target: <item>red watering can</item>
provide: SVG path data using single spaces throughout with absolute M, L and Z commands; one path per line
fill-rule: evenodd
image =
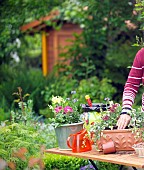
M 76 153 L 79 152 L 84 152 L 92 150 L 92 141 L 91 141 L 87 131 L 86 129 L 82 129 L 82 130 L 78 132 L 75 134 L 71 134 L 67 139 L 67 143 L 68 147 L 69 147 L 73 150 L 71 151 Z

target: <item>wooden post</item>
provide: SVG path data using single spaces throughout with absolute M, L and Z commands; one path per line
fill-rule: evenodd
M 43 74 L 45 77 L 48 73 L 48 57 L 47 44 L 46 33 L 44 30 L 42 33 L 42 68 Z

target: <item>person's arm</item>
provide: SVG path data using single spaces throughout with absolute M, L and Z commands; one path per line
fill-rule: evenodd
M 118 129 L 124 129 L 129 123 L 131 118 L 129 114 L 131 110 L 137 93 L 141 82 L 142 82 L 143 71 L 144 61 L 144 48 L 140 50 L 139 50 L 134 59 L 132 67 L 129 73 L 128 78 L 124 87 L 122 102 L 122 111 L 119 118 L 117 123 Z

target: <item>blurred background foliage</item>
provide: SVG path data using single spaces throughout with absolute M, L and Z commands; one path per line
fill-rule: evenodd
M 0 32 L 1 36 L 0 41 L 0 94 L 1 98 L 0 103 L 0 120 L 7 119 L 10 115 L 10 110 L 15 107 L 13 92 L 17 91 L 17 87 L 21 87 L 24 94 L 29 93 L 30 97 L 33 101 L 36 114 L 42 114 L 49 118 L 51 114 L 47 107 L 50 101 L 52 95 L 69 96 L 71 91 L 75 90 L 80 103 L 85 103 L 84 95 L 89 94 L 93 102 L 103 102 L 105 97 L 110 97 L 111 99 L 121 103 L 123 88 L 135 55 L 138 50 L 144 45 L 142 41 L 144 24 L 143 20 L 144 14 L 144 1 L 142 0 L 135 1 L 131 0 L 124 0 L 120 1 L 112 0 L 97 1 L 93 0 L 85 1 L 87 0 L 47 0 L 37 1 L 33 0 L 29 1 L 25 0 L 6 0 L 4 1 L 0 1 Z M 76 35 L 76 40 L 73 45 L 67 48 L 68 52 L 60 55 L 66 60 L 71 59 L 71 63 L 68 66 L 61 63 L 55 67 L 52 73 L 45 77 L 43 77 L 41 67 L 41 36 L 39 32 L 32 36 L 22 33 L 19 28 L 24 24 L 48 14 L 53 9 L 59 9 L 60 15 L 57 17 L 63 21 L 58 25 L 52 25 L 55 29 L 59 29 L 64 20 L 79 24 L 83 28 L 83 32 L 81 36 Z M 141 105 L 141 98 L 142 88 L 140 88 L 139 93 L 136 98 L 135 106 Z M 61 68 L 65 69 L 57 75 L 55 71 L 62 70 Z M 46 24 L 50 25 L 53 23 L 48 23 Z

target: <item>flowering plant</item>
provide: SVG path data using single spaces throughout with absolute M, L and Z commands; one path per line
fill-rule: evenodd
M 80 111 L 79 102 L 78 104 L 78 99 L 63 98 L 64 97 L 58 96 L 52 96 L 52 105 L 48 105 L 50 109 L 51 109 L 54 114 L 54 118 L 49 118 L 49 120 L 52 126 L 56 127 L 55 128 L 62 125 L 67 124 L 77 123 L 82 121 Z M 71 94 L 75 94 L 77 92 L 73 91 L 72 90 Z
M 113 103 L 112 101 L 110 102 L 109 103 L 109 107 L 105 108 L 107 109 L 103 111 L 104 110 L 100 109 L 100 112 L 95 115 L 95 119 L 94 122 L 91 123 L 90 127 L 90 131 L 92 132 L 96 132 L 97 136 L 96 134 L 96 139 L 99 139 L 101 134 L 100 132 L 103 130 L 107 129 L 111 129 L 111 130 L 116 128 L 116 124 L 121 111 L 121 107 L 119 103 Z
M 93 132 L 95 132 L 97 135 L 95 137 L 96 140 L 99 139 L 102 134 L 100 133 L 104 130 L 110 130 L 117 129 L 117 128 L 116 124 L 122 110 L 122 106 L 118 103 L 114 103 L 113 101 L 109 101 L 109 100 L 110 99 L 106 98 L 108 106 L 104 112 L 102 109 L 101 109 L 99 113 L 97 113 L 95 117 L 95 121 L 91 123 L 90 127 L 90 131 Z M 127 113 L 131 116 L 131 120 L 130 122 L 126 128 L 128 129 L 132 129 L 133 132 L 138 132 L 138 129 L 142 127 L 143 127 L 143 122 L 144 112 L 141 111 L 141 107 L 136 108 L 138 109 L 132 109 L 131 112 Z

